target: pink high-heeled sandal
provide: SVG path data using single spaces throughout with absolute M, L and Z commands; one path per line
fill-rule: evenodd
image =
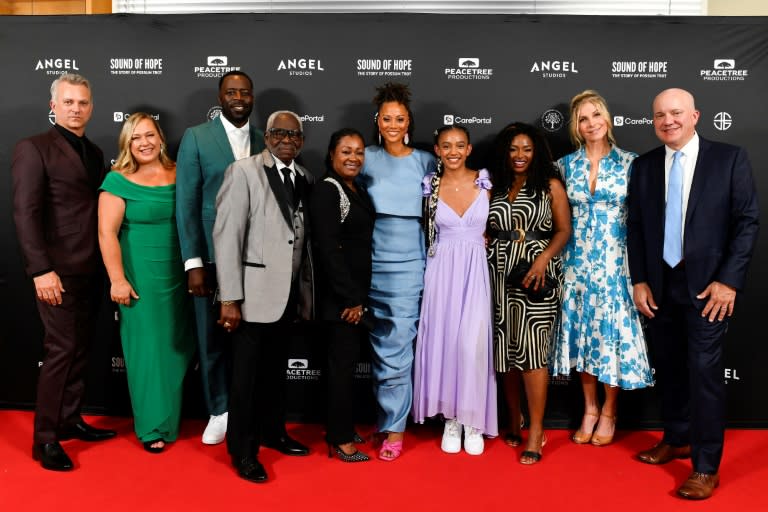
M 402 451 L 403 441 L 390 441 L 386 439 L 382 442 L 381 448 L 379 452 L 379 458 L 384 461 L 392 461 L 399 457 Z M 392 455 L 385 455 L 385 452 L 390 452 Z

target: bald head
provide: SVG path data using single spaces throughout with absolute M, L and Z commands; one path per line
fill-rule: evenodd
M 657 95 L 653 102 L 653 110 L 654 126 L 657 137 L 666 145 L 673 149 L 678 150 L 685 146 L 693 137 L 695 133 L 695 127 L 699 117 L 699 113 L 696 109 L 693 95 L 684 89 L 672 88 L 663 91 Z

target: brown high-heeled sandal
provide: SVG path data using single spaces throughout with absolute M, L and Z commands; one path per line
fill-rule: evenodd
M 583 416 L 590 416 L 594 417 L 598 419 L 593 426 L 592 431 L 588 432 L 582 431 L 580 428 L 572 435 L 571 440 L 576 444 L 586 444 L 593 440 L 594 431 L 597 426 L 599 420 L 599 415 L 594 413 L 589 413 L 585 412 Z
M 613 421 L 614 427 L 614 433 L 610 435 L 606 436 L 602 436 L 596 433 L 592 435 L 591 443 L 595 446 L 606 446 L 612 443 L 615 434 L 616 422 L 616 416 L 612 416 L 606 415 L 601 414 L 600 417 L 605 417 Z

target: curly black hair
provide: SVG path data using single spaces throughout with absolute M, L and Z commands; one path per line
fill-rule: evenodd
M 373 102 L 376 107 L 376 113 L 374 117 L 374 124 L 373 141 L 379 141 L 379 145 L 381 145 L 377 121 L 380 109 L 383 104 L 389 102 L 394 102 L 402 105 L 406 108 L 409 118 L 408 136 L 412 141 L 415 123 L 413 113 L 410 106 L 411 98 L 411 92 L 407 84 L 392 82 L 388 82 L 376 88 L 376 94 L 373 99 Z
M 518 135 L 526 135 L 532 140 L 534 149 L 533 156 L 528 168 L 526 180 L 527 186 L 537 194 L 550 192 L 549 181 L 554 178 L 563 181 L 562 177 L 554 163 L 549 145 L 541 131 L 528 124 L 517 122 L 513 122 L 504 127 L 497 135 L 494 141 L 490 162 L 489 169 L 494 188 L 494 195 L 506 195 L 513 186 L 517 175 L 511 167 L 509 155 L 511 141 Z

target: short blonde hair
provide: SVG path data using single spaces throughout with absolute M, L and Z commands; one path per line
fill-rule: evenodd
M 580 108 L 587 102 L 592 103 L 605 119 L 607 124 L 607 135 L 608 141 L 613 145 L 617 145 L 612 131 L 613 125 L 611 116 L 606 101 L 598 92 L 588 89 L 578 94 L 571 99 L 570 106 L 570 114 L 569 131 L 570 137 L 573 143 L 580 148 L 584 145 L 585 141 L 583 137 L 579 134 L 578 128 L 579 120 L 578 116 Z
M 137 112 L 130 115 L 123 123 L 119 136 L 118 143 L 119 153 L 114 165 L 114 169 L 125 174 L 130 174 L 135 173 L 138 169 L 138 165 L 131 152 L 130 146 L 132 137 L 138 123 L 145 119 L 149 119 L 153 124 L 160 138 L 161 142 L 159 159 L 162 166 L 169 169 L 175 165 L 174 161 L 168 156 L 165 136 L 157 121 L 150 114 L 143 112 Z

